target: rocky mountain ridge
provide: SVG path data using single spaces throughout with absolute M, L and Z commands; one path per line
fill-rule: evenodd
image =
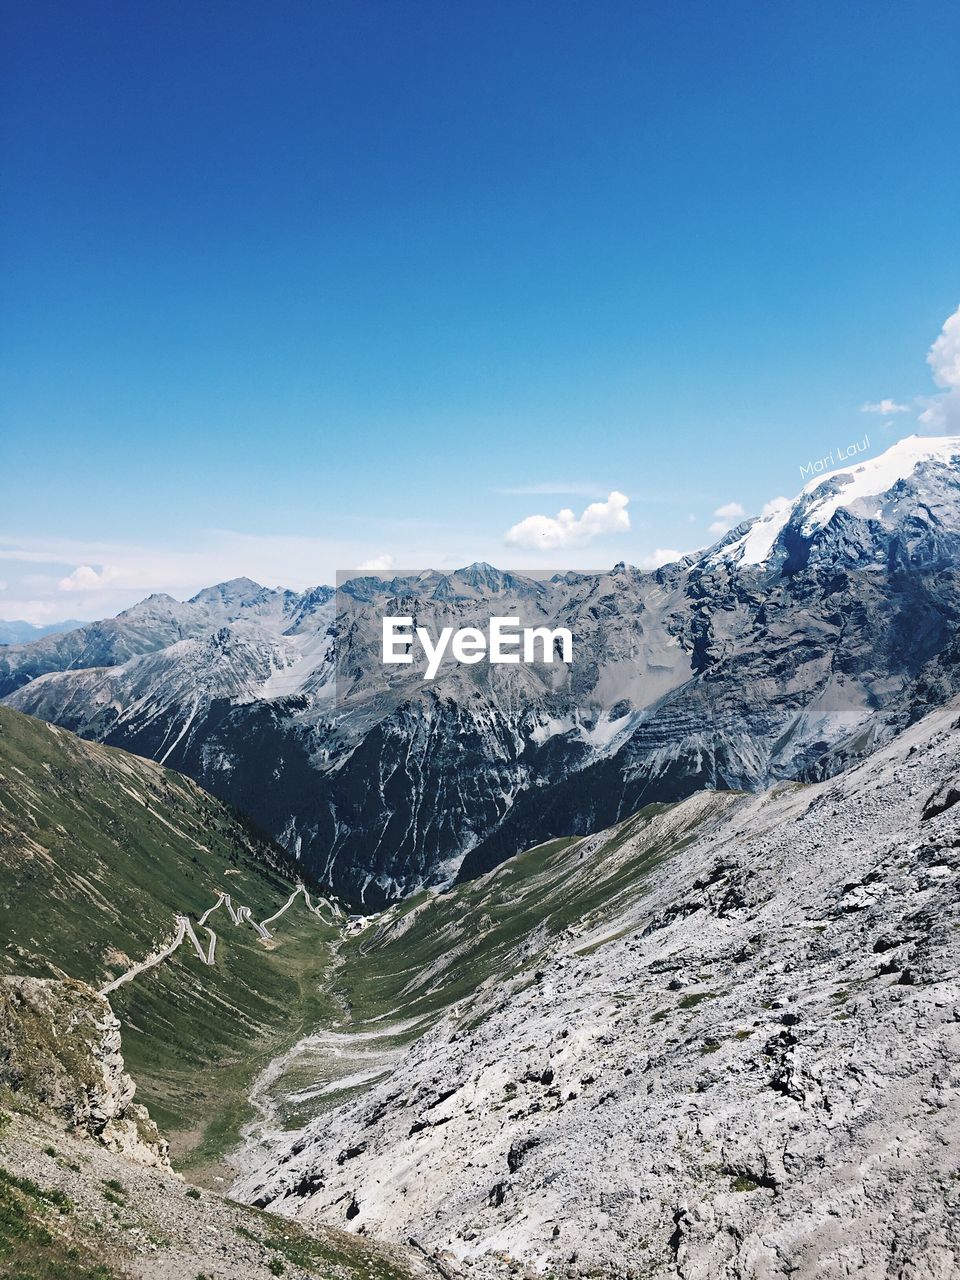
M 546 580 L 478 565 L 451 573 L 356 577 L 336 592 L 280 593 L 241 579 L 201 593 L 186 605 L 155 597 L 109 623 L 0 654 L 0 678 L 9 704 L 92 737 L 171 764 L 254 817 L 315 875 L 368 910 L 424 886 L 475 874 L 541 839 L 601 829 L 650 802 L 677 800 L 703 787 L 760 790 L 780 780 L 827 777 L 871 751 L 960 687 L 957 632 L 960 615 L 960 440 L 911 438 L 881 456 L 811 483 L 792 505 L 732 531 L 714 548 L 648 574 L 621 564 L 606 574 L 559 573 Z M 410 615 L 429 627 L 483 625 L 493 612 L 533 625 L 567 626 L 575 636 L 574 666 L 446 667 L 429 686 L 411 669 L 381 665 L 379 619 L 386 613 Z

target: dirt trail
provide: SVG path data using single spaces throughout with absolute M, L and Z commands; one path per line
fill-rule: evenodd
M 301 894 L 308 910 L 320 919 L 325 919 L 324 909 L 330 913 L 329 924 L 344 919 L 344 913 L 337 903 L 320 898 L 315 905 L 303 883 L 298 883 L 290 897 L 279 910 L 259 923 L 254 920 L 251 908 L 242 905 L 235 908 L 230 894 L 220 891 L 216 902 L 199 917 L 196 927 L 205 929 L 209 939 L 206 951 L 202 945 L 189 918 L 181 914 L 173 915 L 177 930 L 172 940 L 132 966 L 124 973 L 100 989 L 100 994 L 106 995 L 162 962 L 175 952 L 186 939 L 190 941 L 199 960 L 205 965 L 212 966 L 215 962 L 218 934 L 206 924 L 209 917 L 222 906 L 225 907 L 234 926 L 248 925 L 254 929 L 262 941 L 269 941 L 273 936 L 267 926 L 281 917 Z

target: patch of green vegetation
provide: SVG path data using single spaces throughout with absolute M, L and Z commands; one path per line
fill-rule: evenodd
M 199 1189 L 191 1186 L 192 1187 L 188 1187 L 185 1194 L 190 1198 L 199 1200 L 201 1197 L 201 1193 Z
M 113 1205 L 121 1208 L 126 1206 L 126 1199 L 122 1185 L 115 1179 L 105 1181 L 102 1185 L 101 1190 L 102 1197 Z
M 67 1236 L 59 1226 L 54 1224 L 54 1216 L 69 1212 L 71 1203 L 61 1192 L 42 1188 L 29 1179 L 17 1176 L 0 1167 L 0 1274 L 15 1280 L 117 1280 L 116 1273 L 104 1263 L 90 1242 Z
M 45 1190 L 28 1178 L 14 1175 L 5 1169 L 0 1168 L 0 1184 L 18 1190 L 23 1194 L 37 1201 L 42 1201 L 64 1213 L 70 1213 L 72 1206 L 70 1200 L 65 1194 L 56 1189 Z
M 751 1192 L 759 1189 L 761 1184 L 747 1175 L 739 1174 L 731 1180 L 731 1189 L 737 1192 Z
M 717 998 L 719 993 L 710 991 L 704 992 L 696 992 L 690 993 L 682 997 L 678 1003 L 678 1008 L 685 1010 L 691 1009 L 696 1007 L 701 1003 L 706 1000 Z
M 303 1271 L 316 1271 L 319 1275 L 336 1274 L 344 1275 L 352 1280 L 411 1280 L 410 1271 L 386 1256 L 378 1247 L 359 1236 L 319 1226 L 314 1234 L 308 1234 L 295 1223 L 255 1210 L 248 1210 L 252 1220 L 258 1222 L 262 1229 L 258 1240 L 275 1255 L 268 1265 L 273 1275 L 280 1275 L 286 1267 Z M 281 1270 L 273 1270 L 277 1263 Z

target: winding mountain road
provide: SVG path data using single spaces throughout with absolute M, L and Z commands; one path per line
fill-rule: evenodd
M 205 929 L 209 941 L 205 950 L 198 937 L 193 924 L 187 915 L 174 914 L 176 930 L 173 940 L 149 955 L 102 988 L 99 993 L 105 996 L 162 962 L 175 952 L 186 939 L 190 941 L 200 961 L 207 966 L 214 965 L 218 938 L 216 932 L 206 923 L 210 916 L 221 907 L 225 907 L 234 927 L 247 924 L 255 930 L 262 942 L 270 941 L 274 936 L 267 927 L 285 914 L 301 893 L 308 911 L 331 924 L 343 918 L 343 910 L 334 902 L 319 898 L 314 904 L 303 883 L 298 883 L 292 894 L 280 909 L 259 923 L 253 917 L 251 908 L 242 905 L 235 908 L 230 894 L 220 891 L 216 902 L 199 917 L 196 927 Z M 330 920 L 325 919 L 324 909 L 330 913 Z

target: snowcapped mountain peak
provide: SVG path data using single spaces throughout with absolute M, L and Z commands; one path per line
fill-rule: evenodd
M 863 518 L 883 519 L 885 504 L 882 500 L 899 482 L 909 480 L 919 469 L 929 466 L 955 470 L 960 481 L 960 436 L 930 437 L 912 435 L 901 440 L 876 457 L 863 460 L 851 459 L 850 465 L 816 476 L 805 485 L 795 500 L 752 522 L 746 532 L 721 544 L 708 558 L 714 561 L 731 561 L 744 565 L 760 565 L 769 560 L 788 526 L 795 528 L 806 539 L 825 527 L 840 508 L 846 509 Z

